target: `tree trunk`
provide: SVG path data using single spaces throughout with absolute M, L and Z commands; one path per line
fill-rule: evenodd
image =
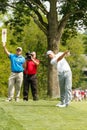
M 50 97 L 55 98 L 59 97 L 59 86 L 58 82 L 57 71 L 52 65 L 48 64 L 48 94 Z
M 59 97 L 59 88 L 58 75 L 57 68 L 56 70 L 54 66 L 50 64 L 50 60 L 48 60 L 48 95 L 53 98 L 58 97 Z M 58 44 L 55 38 L 51 37 L 51 39 L 49 39 L 48 50 L 52 50 L 56 53 L 58 53 L 58 49 L 57 46 Z
M 56 0 L 54 0 L 50 2 L 50 9 L 48 17 L 48 24 L 49 22 L 48 27 L 48 34 L 47 38 L 48 42 L 48 50 L 53 50 L 55 53 L 58 52 L 58 42 L 56 38 L 57 30 L 58 26 L 57 19 L 56 4 Z M 50 59 L 48 62 L 48 95 L 51 97 L 58 97 L 59 95 L 59 87 L 58 82 L 57 71 L 50 63 Z

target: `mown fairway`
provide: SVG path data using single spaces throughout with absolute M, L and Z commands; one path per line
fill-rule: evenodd
M 77 102 L 73 101 L 70 105 L 69 107 L 65 108 L 59 108 L 55 106 L 57 104 L 57 100 L 53 101 L 45 100 L 34 101 L 30 100 L 27 102 L 23 102 L 22 99 L 18 103 L 14 101 L 12 102 L 5 102 L 3 98 L 1 98 L 0 101 L 0 130 L 87 130 L 87 101 Z

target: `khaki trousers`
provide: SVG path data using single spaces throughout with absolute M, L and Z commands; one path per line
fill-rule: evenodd
M 11 72 L 11 74 L 8 80 L 8 98 L 13 98 L 15 96 L 15 98 L 19 98 L 20 94 L 21 86 L 22 86 L 23 76 L 23 72 L 17 73 Z M 15 95 L 14 94 L 15 91 Z

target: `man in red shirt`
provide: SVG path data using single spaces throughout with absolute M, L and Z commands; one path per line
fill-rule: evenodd
M 33 100 L 38 100 L 37 93 L 37 75 L 36 77 L 37 69 L 38 64 L 39 66 L 39 61 L 40 60 L 36 59 L 36 52 L 32 52 L 31 54 L 31 58 L 26 60 L 25 68 L 24 73 L 24 78 L 23 93 L 23 99 L 24 101 L 28 101 L 29 86 L 31 85 L 31 90 L 33 98 Z

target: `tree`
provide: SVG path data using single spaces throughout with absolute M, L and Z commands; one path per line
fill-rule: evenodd
M 85 54 L 87 54 L 87 34 L 85 33 L 83 38 L 85 51 Z
M 82 27 L 84 24 L 84 27 L 87 27 L 87 3 L 86 1 L 78 0 L 41 0 L 16 0 L 12 1 L 8 0 L 1 0 L 0 3 L 0 9 L 3 13 L 4 12 L 9 8 L 6 7 L 10 7 L 14 9 L 14 13 L 16 10 L 16 14 L 18 12 L 21 16 L 22 14 L 30 16 L 34 19 L 34 21 L 41 30 L 43 31 L 47 38 L 48 45 L 47 49 L 49 50 L 50 49 L 54 51 L 56 54 L 59 50 L 59 46 L 60 42 L 64 29 L 65 28 L 67 27 L 72 29 L 78 27 Z M 49 60 L 48 62 L 48 95 L 52 97 L 56 97 L 58 94 L 57 85 L 57 81 L 56 70 L 49 64 Z M 48 12 L 47 9 L 45 5 L 43 3 L 47 1 L 48 1 L 50 5 L 50 8 Z M 59 17 L 60 15 L 61 17 L 61 18 Z M 44 18 L 45 16 L 45 20 Z

